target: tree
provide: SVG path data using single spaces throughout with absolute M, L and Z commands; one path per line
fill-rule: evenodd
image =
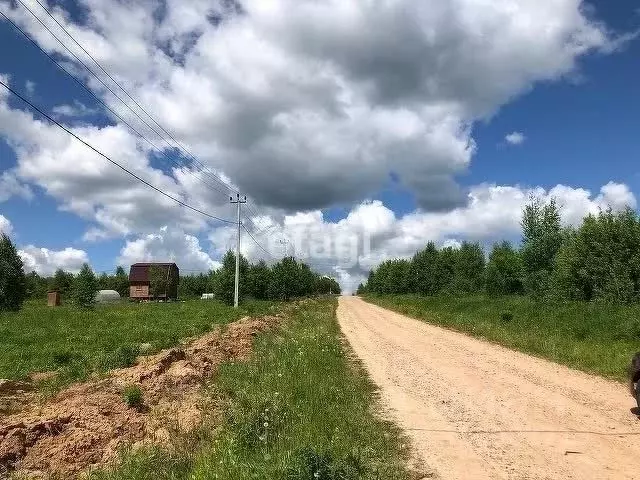
M 118 266 L 115 271 L 114 288 L 122 298 L 129 297 L 130 291 L 130 285 L 128 276 L 122 266 Z
M 610 210 L 586 217 L 578 229 L 567 232 L 562 246 L 556 257 L 553 279 L 554 291 L 563 298 L 582 300 L 599 300 L 621 302 L 640 301 L 640 223 L 635 212 L 631 208 L 622 212 L 614 213 Z
M 324 295 L 329 294 L 341 294 L 341 289 L 339 283 L 333 278 L 326 276 L 322 276 L 317 279 L 317 284 L 315 293 Z
M 358 286 L 356 293 L 358 295 L 362 295 L 367 292 L 366 286 L 361 283 Z
M 476 243 L 463 242 L 460 248 L 454 251 L 453 276 L 450 286 L 450 291 L 460 294 L 470 294 L 480 292 L 483 288 L 483 280 L 485 264 L 485 259 L 483 251 L 480 245 Z
M 439 288 L 438 273 L 438 251 L 434 242 L 428 242 L 426 248 L 416 254 L 411 261 L 410 276 L 411 278 L 409 288 L 411 292 L 426 295 L 433 295 L 437 293 Z
M 264 261 L 262 260 L 255 265 L 251 265 L 248 270 L 246 281 L 247 288 L 246 286 L 247 295 L 255 299 L 263 300 L 268 298 L 269 286 L 272 280 L 272 272 Z
M 82 267 L 75 280 L 74 289 L 74 298 L 76 305 L 85 308 L 92 308 L 95 303 L 98 286 L 98 282 L 94 273 L 88 264 L 86 262 Z
M 311 296 L 318 293 L 319 276 L 312 271 L 308 265 L 304 263 L 300 263 L 298 267 L 298 277 L 297 296 Z
M 150 289 L 150 296 L 157 298 L 166 295 L 168 291 L 169 285 L 167 277 L 167 270 L 159 265 L 150 265 L 148 273 L 149 277 Z
M 74 277 L 72 273 L 63 271 L 62 269 L 57 269 L 54 275 L 51 279 L 49 289 L 57 291 L 62 295 L 66 295 L 71 292 L 74 282 Z
M 109 275 L 108 274 L 103 272 L 98 278 L 97 280 L 98 284 L 98 289 L 101 290 L 112 290 L 114 286 L 114 278 Z
M 372 292 L 384 294 L 400 294 L 409 293 L 411 263 L 407 260 L 401 259 L 399 260 L 388 260 L 383 262 L 374 273 L 370 273 L 370 283 L 368 286 Z
M 40 276 L 37 272 L 33 271 L 26 275 L 26 292 L 27 298 L 34 299 L 44 299 L 46 296 L 48 288 L 48 279 Z
M 439 252 L 436 263 L 435 274 L 437 284 L 436 287 L 436 292 L 440 293 L 444 291 L 451 291 L 452 284 L 454 277 L 456 258 L 456 249 L 450 246 L 441 249 Z
M 555 257 L 562 245 L 563 239 L 559 210 L 554 199 L 545 204 L 536 199 L 531 201 L 523 210 L 523 216 L 521 224 L 523 232 L 523 241 L 521 251 L 524 273 L 524 285 L 527 292 L 536 295 L 546 294 L 550 285 L 550 279 L 554 266 Z
M 2 234 L 0 238 L 0 311 L 19 311 L 27 295 L 27 287 L 22 260 L 18 254 L 14 244 L 6 234 Z
M 521 259 L 517 251 L 515 251 L 509 242 L 505 241 L 499 244 L 495 244 L 489 256 L 489 259 L 485 271 L 485 287 L 488 294 L 493 295 L 500 295 L 519 294 L 523 292 L 522 277 L 522 264 Z
M 220 270 L 216 273 L 215 280 L 214 292 L 217 298 L 230 305 L 233 305 L 235 293 L 235 266 L 236 258 L 235 253 L 230 250 L 225 255 L 222 262 L 223 264 Z M 240 278 L 243 279 L 240 284 L 239 293 L 239 301 L 244 296 L 246 287 L 245 283 L 249 267 L 248 261 L 241 254 L 240 259 Z
M 287 257 L 275 264 L 272 270 L 272 281 L 269 290 L 269 297 L 274 299 L 287 301 L 298 295 L 299 289 L 299 267 L 294 257 Z

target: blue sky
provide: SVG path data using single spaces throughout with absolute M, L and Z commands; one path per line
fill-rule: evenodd
M 247 220 L 257 232 L 261 224 L 273 221 L 279 234 L 287 235 L 287 216 L 322 210 L 319 228 L 335 232 L 364 221 L 365 229 L 395 217 L 365 268 L 388 255 L 408 255 L 422 239 L 404 238 L 409 222 L 419 218 L 438 241 L 467 238 L 491 241 L 493 237 L 470 223 L 470 202 L 496 194 L 491 185 L 508 187 L 512 199 L 534 192 L 547 197 L 558 184 L 570 187 L 566 202 L 577 201 L 585 213 L 609 200 L 635 205 L 635 194 L 640 191 L 638 116 L 639 112 L 640 40 L 631 38 L 610 52 L 614 39 L 640 29 L 640 12 L 633 1 L 594 1 L 577 8 L 577 1 L 566 0 L 567 8 L 557 17 L 567 32 L 541 42 L 551 57 L 564 48 L 571 52 L 546 66 L 539 56 L 526 60 L 535 36 L 521 39 L 512 32 L 496 33 L 496 45 L 512 34 L 524 43 L 522 52 L 503 54 L 511 64 L 488 67 L 486 72 L 457 73 L 454 80 L 431 73 L 428 63 L 417 73 L 411 69 L 423 60 L 404 38 L 361 37 L 372 44 L 361 66 L 359 60 L 350 43 L 334 44 L 331 38 L 316 37 L 309 50 L 271 40 L 255 2 L 246 2 L 244 25 L 193 23 L 197 13 L 170 1 L 163 12 L 151 12 L 127 2 L 102 17 L 90 4 L 57 10 L 59 17 L 133 94 L 152 103 L 150 111 L 176 113 L 157 117 L 206 163 L 250 196 L 255 212 L 266 218 Z M 142 222 L 153 214 L 132 214 L 119 224 L 118 213 L 137 209 L 119 202 L 114 208 L 103 194 L 98 200 L 73 183 L 75 161 L 69 160 L 69 178 L 38 175 L 37 151 L 64 152 L 11 128 L 21 103 L 9 97 L 6 116 L 0 122 L 0 175 L 8 174 L 24 193 L 0 194 L 0 213 L 24 255 L 44 247 L 51 258 L 32 257 L 30 266 L 45 273 L 57 266 L 75 269 L 80 261 L 89 260 L 96 270 L 112 270 L 118 261 L 133 261 L 136 255 L 149 257 L 189 255 L 185 268 L 204 269 L 213 266 L 232 238 L 230 230 L 196 220 Z M 330 97 L 319 107 L 313 97 L 330 91 L 337 83 L 291 85 L 292 98 L 281 87 L 283 72 L 260 78 L 255 88 L 272 88 L 278 99 L 249 104 L 245 97 L 231 104 L 234 91 L 250 97 L 255 91 L 244 91 L 264 59 L 217 50 L 216 58 L 207 58 L 206 51 L 226 42 L 245 41 L 241 34 L 249 30 L 273 43 L 274 61 L 265 68 L 276 70 L 284 60 L 299 62 L 286 70 L 306 73 L 308 58 L 320 58 L 330 73 L 348 85 L 353 98 L 364 98 L 357 108 L 381 113 L 381 124 L 409 112 L 438 135 L 400 133 L 384 144 L 385 132 L 373 132 L 364 115 L 359 124 L 333 129 L 344 117 L 331 118 L 325 107 L 338 97 Z M 5 21 L 0 21 L 0 74 L 48 113 L 63 105 L 74 107 L 69 115 L 56 117 L 72 128 L 124 128 Z M 93 81 L 18 7 L 2 1 L 0 7 L 51 53 L 67 65 L 105 101 L 120 111 L 122 107 Z M 212 111 L 196 112 L 182 91 L 172 90 L 177 74 L 212 72 Z M 193 187 L 177 180 L 176 190 L 191 202 L 227 219 L 233 216 L 232 208 L 211 192 L 194 193 Z M 442 84 L 441 94 L 427 93 L 402 82 L 386 83 L 391 68 L 408 69 L 401 79 L 423 74 Z M 296 122 L 283 128 L 278 122 L 298 108 L 322 112 L 327 124 L 311 121 L 312 128 L 298 138 Z M 149 173 L 155 168 L 163 182 L 174 182 L 165 155 L 139 151 Z M 150 17 L 153 33 L 125 20 L 118 22 L 119 9 Z M 564 44 L 566 35 L 577 32 L 588 37 L 592 46 L 576 53 Z M 161 59 L 147 66 L 132 53 L 138 41 Z M 503 71 L 512 76 L 503 91 L 481 79 Z M 514 219 L 496 218 L 497 235 L 513 237 Z M 532 4 L 528 21 L 545 26 L 550 21 Z M 194 133 L 198 125 L 211 120 L 216 141 L 210 144 L 207 132 Z M 446 103 L 451 113 L 436 118 L 423 112 Z M 384 12 L 362 12 L 362 18 L 385 25 Z M 121 184 L 124 173 L 111 166 L 107 183 Z M 523 142 L 511 145 L 504 137 L 518 131 Z M 290 20 L 283 18 L 281 28 L 300 34 Z M 445 43 L 441 50 L 453 64 L 458 60 Z M 423 14 L 416 2 L 405 1 L 406 10 Z M 162 235 L 166 226 L 177 229 L 171 242 Z M 600 189 L 612 181 L 616 193 L 603 194 Z M 118 24 L 129 39 L 129 46 L 118 39 Z M 396 63 L 386 64 L 385 46 L 393 53 Z M 105 161 L 86 151 L 87 163 Z M 111 155 L 136 155 L 114 147 Z M 80 167 L 76 182 L 82 183 L 87 171 Z M 333 54 L 314 47 L 325 41 Z M 491 11 L 478 22 L 492 24 Z M 284 134 L 270 139 L 276 124 Z M 317 134 L 322 143 L 303 144 Z M 73 249 L 72 258 L 53 254 Z M 319 8 L 316 24 L 323 25 L 323 11 Z M 267 108 L 270 122 L 258 122 Z M 475 142 L 475 152 L 464 148 L 469 141 Z M 255 132 L 264 127 L 266 142 Z M 364 90 L 367 81 L 379 90 Z M 473 12 L 473 0 L 462 2 Z M 164 95 L 174 103 L 164 105 L 161 100 Z M 596 38 L 596 32 L 605 33 L 609 39 Z M 448 89 L 456 80 L 463 86 Z M 579 188 L 591 193 L 580 197 Z M 188 127 L 178 121 L 185 116 Z M 152 194 L 141 193 L 148 202 Z

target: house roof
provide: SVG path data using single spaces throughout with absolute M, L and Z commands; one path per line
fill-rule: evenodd
M 179 271 L 178 266 L 174 263 L 137 263 L 132 265 L 130 269 L 129 280 L 131 282 L 146 282 L 150 281 L 149 276 L 149 268 L 153 266 L 162 268 L 166 270 L 173 267 Z

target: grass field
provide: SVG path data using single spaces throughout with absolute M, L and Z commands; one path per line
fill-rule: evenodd
M 58 385 L 85 378 L 91 373 L 129 365 L 133 362 L 141 344 L 148 343 L 156 350 L 175 345 L 181 339 L 202 333 L 211 329 L 213 324 L 224 324 L 254 312 L 266 311 L 270 303 L 250 303 L 237 311 L 218 302 L 196 300 L 182 303 L 133 303 L 125 302 L 113 305 L 99 305 L 93 310 L 84 310 L 69 306 L 49 308 L 41 302 L 28 302 L 19 313 L 0 313 L 0 378 L 20 379 L 33 372 L 59 370 Z
M 353 480 L 357 479 L 398 480 L 409 478 L 404 466 L 406 450 L 396 428 L 372 415 L 373 388 L 360 368 L 349 360 L 341 343 L 335 316 L 336 300 L 317 300 L 297 307 L 283 330 L 259 337 L 253 359 L 249 361 L 224 364 L 210 394 L 223 400 L 223 422 L 216 434 L 205 433 L 196 438 L 185 439 L 185 443 L 171 452 L 156 449 L 139 452 L 126 458 L 124 465 L 116 472 L 91 475 L 93 480 L 151 480 L 206 479 L 229 480 L 267 479 L 284 480 Z
M 640 305 L 609 305 L 600 303 L 539 301 L 526 297 L 513 296 L 497 298 L 477 297 L 424 297 L 413 295 L 378 296 L 367 295 L 365 300 L 430 323 L 457 330 L 579 369 L 618 380 L 625 380 L 627 366 L 633 353 L 640 350 Z

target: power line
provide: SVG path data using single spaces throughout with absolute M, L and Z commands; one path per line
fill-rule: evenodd
M 102 100 L 88 87 L 71 73 L 61 64 L 56 61 L 54 57 L 44 50 L 35 40 L 7 16 L 4 12 L 0 11 L 0 15 L 6 20 L 19 32 L 28 40 L 43 54 L 49 58 L 49 60 L 73 80 L 82 88 L 87 92 L 98 102 L 112 114 L 122 122 L 135 133 L 138 137 L 144 139 L 153 149 L 160 151 L 160 148 L 143 135 L 114 110 L 110 107 Z
M 6 20 L 44 55 L 55 65 L 68 76 L 84 90 L 89 94 L 101 105 L 125 125 L 140 138 L 148 143 L 154 150 L 161 151 L 161 149 L 133 126 L 118 113 L 106 103 L 81 81 L 70 72 L 51 55 L 47 52 L 26 32 L 8 17 L 4 12 L 0 11 L 0 15 Z M 207 182 L 199 175 L 200 180 L 207 185 L 221 193 L 226 194 Z M 203 173 L 200 171 L 195 171 L 199 174 Z
M 54 58 L 45 50 L 26 32 L 21 28 L 4 13 L 0 11 L 0 14 L 19 32 L 28 40 L 44 55 L 84 90 L 92 96 L 95 100 L 123 123 L 140 138 L 147 142 L 154 150 L 160 151 L 163 150 L 150 140 L 108 105 L 88 87 Z M 58 37 L 27 7 L 25 7 L 55 39 L 81 63 L 83 62 L 70 51 Z M 197 170 L 189 172 L 212 189 L 224 195 L 227 195 L 222 190 L 208 182 L 202 177 L 202 170 Z M 116 95 L 116 96 L 124 105 L 128 110 L 132 109 Z M 171 160 L 178 168 L 182 166 L 176 161 L 172 159 Z M 95 74 L 85 65 L 83 66 L 95 76 Z M 107 88 L 108 88 L 97 76 L 96 78 Z M 161 138 L 162 138 L 157 132 L 153 132 Z M 170 148 L 175 148 L 173 145 L 169 144 Z
M 56 120 L 42 110 L 2 81 L 0 79 L 0 85 L 33 109 L 45 118 L 60 128 L 90 149 L 110 162 L 128 174 L 159 193 L 181 205 L 191 210 L 217 221 L 230 224 L 235 224 L 235 222 L 214 216 L 194 207 L 164 191 L 140 177 L 119 163 L 115 161 L 92 145 L 80 137 Z
M 61 41 L 51 31 L 34 12 L 25 5 L 22 0 L 18 0 L 21 5 L 29 11 L 66 50 L 70 53 L 106 88 L 144 123 L 149 129 L 170 146 L 183 152 L 205 171 L 208 170 L 208 176 L 227 189 L 228 192 L 238 193 L 192 154 L 143 107 L 91 54 L 83 45 L 78 42 L 75 38 L 55 17 L 49 10 L 49 9 L 38 0 L 35 0 L 44 11 L 62 30 L 98 67 L 143 113 L 163 132 L 174 142 L 175 146 L 170 143 L 153 127 L 145 120 L 119 96 L 101 79 Z M 213 186 L 209 185 L 216 190 L 226 195 L 226 192 L 222 192 Z
M 134 127 L 111 107 L 107 104 L 97 95 L 81 81 L 70 72 L 51 55 L 47 52 L 27 33 L 8 17 L 4 12 L 0 11 L 0 15 L 6 20 L 20 33 L 28 40 L 44 55 L 55 65 L 76 83 L 85 91 L 89 94 L 101 105 L 124 124 L 140 138 L 148 143 L 154 150 L 161 151 L 161 149 Z M 215 190 L 217 190 L 221 193 L 225 193 L 217 189 L 200 177 L 203 182 Z M 199 170 L 197 173 L 201 173 Z
M 256 240 L 252 233 L 249 230 L 244 224 L 241 224 L 243 228 L 247 233 L 256 245 L 270 257 L 274 259 L 276 258 Z

